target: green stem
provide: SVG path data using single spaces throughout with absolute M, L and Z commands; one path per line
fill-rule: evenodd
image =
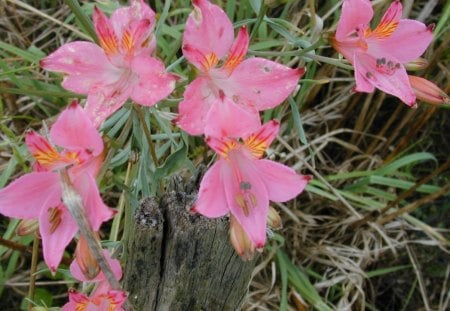
M 256 34 L 257 31 L 263 20 L 267 10 L 267 8 L 264 4 L 264 1 L 261 1 L 261 5 L 260 8 L 255 25 L 253 27 L 252 31 L 250 35 L 249 42 L 253 39 Z
M 69 7 L 77 19 L 80 23 L 82 27 L 95 42 L 98 43 L 98 38 L 92 22 L 91 21 L 86 15 L 83 11 L 78 1 L 79 0 L 65 0 L 66 3 Z
M 33 304 L 35 292 L 35 285 L 36 277 L 37 265 L 39 254 L 39 245 L 40 243 L 37 234 L 34 235 L 32 254 L 32 259 L 30 273 L 30 280 L 29 282 L 30 284 L 28 296 L 29 298 L 28 307 L 28 311 L 31 311 L 33 308 Z
M 149 145 L 151 157 L 152 157 L 155 167 L 155 168 L 159 166 L 158 159 L 156 154 L 154 145 L 151 137 L 151 133 L 145 121 L 145 118 L 144 113 L 142 109 L 139 105 L 135 105 L 133 106 L 136 111 L 137 111 L 139 120 L 143 128 L 144 132 L 145 135 Z

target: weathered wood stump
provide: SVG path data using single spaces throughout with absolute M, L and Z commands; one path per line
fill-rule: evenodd
M 129 292 L 129 300 L 137 311 L 167 310 L 236 310 L 240 308 L 247 291 L 255 260 L 244 263 L 236 254 L 228 239 L 228 219 L 210 219 L 190 213 L 189 209 L 195 199 L 194 191 L 198 190 L 198 177 L 184 185 L 180 177 L 176 177 L 167 191 L 160 199 L 152 197 L 143 200 L 136 214 L 127 249 L 128 256 L 124 273 L 123 287 Z

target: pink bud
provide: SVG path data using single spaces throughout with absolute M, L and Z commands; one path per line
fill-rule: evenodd
M 282 228 L 282 221 L 280 216 L 278 212 L 271 206 L 270 205 L 267 217 L 267 223 L 270 228 L 274 230 L 278 230 Z
M 16 229 L 16 234 L 20 236 L 24 236 L 29 235 L 33 233 L 35 233 L 39 226 L 39 223 L 37 219 L 24 219 L 20 221 Z
M 234 216 L 231 216 L 230 223 L 230 228 L 229 232 L 230 234 L 230 240 L 237 254 L 245 261 L 251 260 L 254 256 L 255 246 Z
M 416 59 L 405 64 L 404 65 L 406 69 L 407 70 L 412 71 L 416 71 L 421 70 L 427 68 L 429 63 L 428 62 L 425 58 L 420 57 Z
M 441 104 L 450 104 L 450 99 L 448 95 L 436 85 L 430 81 L 423 78 L 417 76 L 413 76 L 409 75 L 410 83 L 415 94 L 418 99 L 430 104 L 438 105 Z
M 77 244 L 75 252 L 75 259 L 81 270 L 84 276 L 88 279 L 92 279 L 96 277 L 100 272 L 100 268 L 96 260 L 89 249 L 87 241 L 81 235 Z

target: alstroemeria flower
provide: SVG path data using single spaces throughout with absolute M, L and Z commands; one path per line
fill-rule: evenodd
M 200 73 L 198 77 L 188 85 L 184 94 L 184 99 L 179 106 L 179 115 L 176 122 L 182 129 L 192 135 L 223 136 L 240 137 L 244 134 L 256 130 L 261 125 L 258 111 L 269 109 L 279 105 L 295 88 L 299 79 L 304 72 L 304 68 L 292 69 L 272 61 L 256 57 L 245 59 L 249 43 L 249 37 L 246 27 L 241 28 L 234 43 L 234 30 L 231 22 L 222 9 L 206 0 L 193 0 L 194 11 L 189 15 L 183 37 L 183 53 L 187 60 L 197 68 Z
M 78 229 L 75 221 L 62 201 L 62 192 L 60 176 L 57 170 L 66 169 L 75 188 L 82 198 L 87 216 L 93 229 L 98 230 L 102 223 L 112 217 L 113 211 L 104 204 L 100 196 L 95 179 L 101 165 L 103 146 L 102 139 L 91 121 L 77 102 L 73 102 L 67 109 L 63 111 L 50 130 L 50 140 L 61 148 L 55 147 L 45 138 L 34 132 L 27 132 L 26 137 L 26 143 L 35 160 L 34 171 L 19 178 L 0 191 L 0 213 L 6 216 L 23 219 L 38 219 L 40 234 L 42 238 L 44 259 L 51 271 L 55 272 L 62 258 L 65 248 L 75 235 Z
M 62 307 L 60 311 L 120 311 L 124 310 L 122 307 L 123 303 L 127 300 L 126 294 L 122 291 L 114 290 L 110 290 L 106 292 L 102 293 L 97 293 L 91 296 L 88 296 L 73 289 L 69 289 L 69 302 Z
M 174 88 L 176 77 L 166 72 L 163 63 L 157 59 L 150 56 L 155 47 L 153 32 L 155 21 L 155 14 L 143 0 L 133 0 L 131 6 L 118 9 L 114 12 L 109 20 L 100 10 L 95 7 L 93 19 L 100 46 L 90 42 L 76 41 L 64 45 L 41 61 L 41 65 L 44 69 L 67 74 L 62 83 L 63 87 L 74 92 L 87 95 L 86 111 L 96 126 L 100 125 L 105 119 L 122 106 L 128 98 L 143 106 L 152 106 L 170 94 Z
M 263 247 L 266 239 L 266 229 L 269 206 L 269 201 L 282 202 L 292 199 L 302 192 L 311 176 L 303 176 L 286 166 L 270 160 L 262 159 L 263 153 L 275 137 L 279 129 L 279 124 L 275 121 L 270 121 L 261 127 L 256 132 L 244 137 L 242 142 L 234 139 L 208 137 L 207 142 L 219 155 L 219 159 L 206 173 L 201 183 L 197 201 L 194 206 L 193 210 L 208 217 L 221 217 L 230 212 L 237 220 L 257 249 Z
M 372 30 L 369 25 L 374 13 L 370 0 L 344 0 L 341 17 L 338 23 L 336 32 L 330 43 L 354 66 L 356 85 L 355 91 L 372 93 L 375 87 L 399 98 L 409 106 L 415 106 L 416 97 L 411 87 L 404 65 L 405 64 L 418 58 L 425 51 L 432 39 L 432 27 L 428 27 L 420 22 L 408 19 L 401 19 L 402 13 L 402 4 L 397 0 L 393 2 L 385 13 L 377 27 Z

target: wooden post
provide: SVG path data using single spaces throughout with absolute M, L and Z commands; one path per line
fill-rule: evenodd
M 228 232 L 228 219 L 210 219 L 188 212 L 195 199 L 193 192 L 198 190 L 198 177 L 185 186 L 180 177 L 176 177 L 166 193 L 159 199 L 153 197 L 143 200 L 136 214 L 127 249 L 128 256 L 125 268 L 123 286 L 129 293 L 129 300 L 137 311 L 170 310 L 235 310 L 239 309 L 245 297 L 255 261 L 244 262 L 236 254 L 229 241 Z

